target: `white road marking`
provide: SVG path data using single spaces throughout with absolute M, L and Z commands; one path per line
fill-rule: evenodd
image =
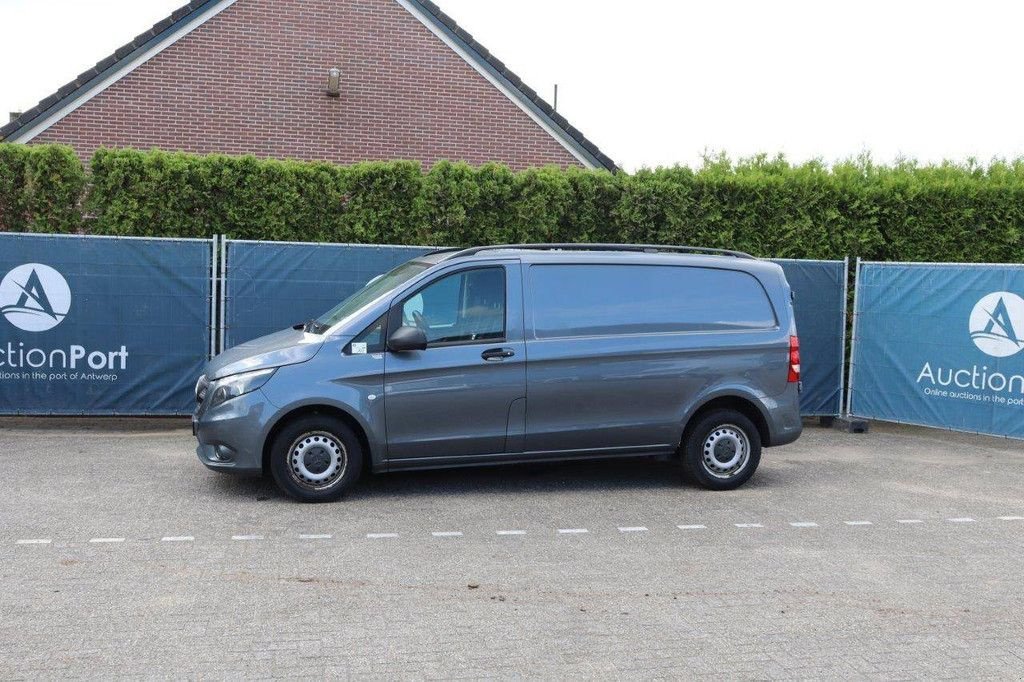
M 52 544 L 52 538 L 25 538 L 14 541 L 19 545 L 45 545 Z M 89 539 L 89 543 L 100 544 L 125 543 L 126 537 L 96 537 Z M 333 534 L 298 534 L 301 540 L 333 540 Z M 494 531 L 497 536 L 527 536 L 527 530 L 509 529 Z M 195 536 L 166 536 L 161 538 L 161 542 L 195 542 Z M 619 526 L 619 533 L 637 533 L 650 531 L 647 526 Z M 576 534 L 587 534 L 591 531 L 586 528 L 558 528 L 556 533 L 569 535 Z M 263 535 L 234 535 L 230 538 L 235 541 L 257 541 L 266 539 Z M 434 537 L 461 537 L 465 534 L 461 531 L 435 531 L 430 534 Z M 788 522 L 793 528 L 813 528 L 820 527 L 818 522 L 804 521 Z M 365 538 L 372 539 L 399 538 L 399 533 L 367 533 Z M 866 520 L 846 520 L 841 523 L 850 526 L 874 526 L 874 522 Z M 708 527 L 703 524 L 681 524 L 676 526 L 679 530 L 704 530 Z M 973 523 L 978 521 L 971 517 L 952 517 L 945 520 L 950 523 Z M 763 523 L 734 523 L 735 528 L 764 528 Z M 897 524 L 925 524 L 925 519 L 896 519 Z M 1024 521 L 1024 516 L 1016 515 L 994 517 L 1003 521 Z

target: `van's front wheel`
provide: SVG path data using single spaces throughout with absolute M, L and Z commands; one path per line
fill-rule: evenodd
M 724 409 L 713 411 L 702 417 L 688 429 L 684 438 L 682 456 L 684 469 L 689 478 L 704 487 L 715 490 L 731 490 L 743 485 L 754 473 L 759 463 L 762 446 L 759 433 L 755 425 L 743 414 L 735 410 Z
M 309 415 L 288 424 L 278 433 L 271 446 L 270 461 L 271 472 L 278 486 L 291 497 L 304 502 L 327 502 L 337 500 L 360 477 L 363 455 L 359 440 L 349 427 L 338 419 L 329 416 Z

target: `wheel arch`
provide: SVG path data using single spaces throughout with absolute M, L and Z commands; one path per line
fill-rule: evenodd
M 373 468 L 373 461 L 371 444 L 366 430 L 362 423 L 350 412 L 335 405 L 321 403 L 301 405 L 282 413 L 271 425 L 263 441 L 261 460 L 263 474 L 267 476 L 270 472 L 270 458 L 272 445 L 278 434 L 289 424 L 297 419 L 312 415 L 330 416 L 340 420 L 353 430 L 358 439 L 363 450 L 363 472 Z
M 751 420 L 757 429 L 762 445 L 767 448 L 771 441 L 771 432 L 767 416 L 755 397 L 734 393 L 726 393 L 707 397 L 692 410 L 685 420 L 681 436 L 680 443 L 684 443 L 691 429 L 699 420 L 703 416 L 717 409 L 731 409 L 739 412 Z

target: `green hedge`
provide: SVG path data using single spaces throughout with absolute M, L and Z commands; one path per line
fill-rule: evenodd
M 672 243 L 735 248 L 770 257 L 824 258 L 861 257 L 879 260 L 1024 262 L 1024 160 L 987 165 L 963 164 L 878 166 L 865 159 L 828 166 L 815 162 L 793 166 L 780 158 L 759 157 L 736 164 L 713 158 L 698 169 L 675 167 L 627 174 L 550 168 L 514 172 L 493 163 L 478 167 L 442 162 L 425 172 L 415 162 L 360 163 L 345 168 L 328 164 L 125 150 L 99 150 L 92 159 L 88 187 L 79 161 L 67 147 L 0 145 L 0 230 L 85 231 L 101 234 L 196 237 L 223 234 L 236 238 L 308 241 L 451 245 L 509 242 L 587 241 Z
M 0 144 L 0 231 L 29 232 L 73 232 L 79 230 L 82 224 L 81 200 L 86 183 L 86 175 L 81 163 L 71 148 L 57 145 L 30 146 L 7 144 Z

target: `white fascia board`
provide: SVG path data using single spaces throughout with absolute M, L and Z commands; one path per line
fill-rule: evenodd
M 408 0 L 397 0 L 395 1 L 410 13 L 476 71 L 501 92 L 513 103 L 524 112 L 547 133 L 557 141 L 575 158 L 587 168 L 594 169 L 601 168 L 588 157 L 580 153 L 576 147 L 566 139 L 565 134 L 551 126 L 549 122 L 542 117 L 523 101 L 522 96 L 513 92 L 489 70 L 482 65 L 479 60 L 470 54 L 445 31 L 438 27 L 436 22 L 426 15 L 416 6 Z
M 101 79 L 79 90 L 65 103 L 60 108 L 11 134 L 5 141 L 10 142 L 27 143 L 46 130 L 73 112 L 112 85 L 161 52 L 235 3 L 238 0 L 223 0 L 191 17 L 169 35 L 163 36 L 154 44 L 130 59 L 116 65 L 113 70 Z

